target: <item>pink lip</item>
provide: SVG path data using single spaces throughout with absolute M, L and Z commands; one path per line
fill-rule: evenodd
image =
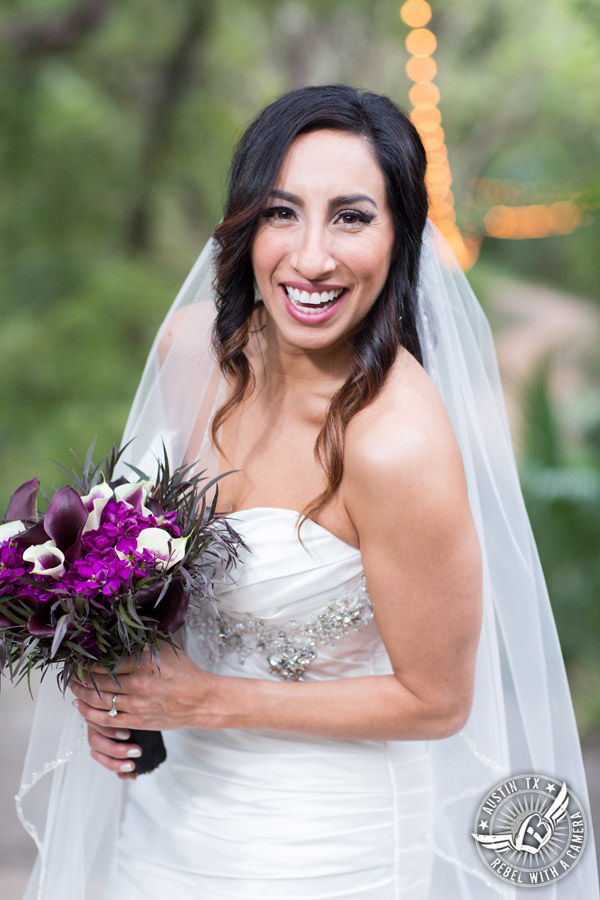
M 293 288 L 311 293 L 315 292 L 320 293 L 335 290 L 343 290 L 344 286 L 339 284 L 325 283 L 312 284 L 304 282 L 286 281 L 281 283 L 281 286 L 286 285 Z
M 292 304 L 288 297 L 284 287 L 280 284 L 280 289 L 283 296 L 285 305 L 288 312 L 295 320 L 303 324 L 316 325 L 328 320 L 336 313 L 348 291 L 344 288 L 342 293 L 331 306 L 318 313 L 313 313 L 303 312 Z M 296 284 L 285 283 L 292 287 L 296 287 Z

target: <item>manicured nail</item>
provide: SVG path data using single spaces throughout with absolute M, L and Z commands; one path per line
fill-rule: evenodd
M 130 732 L 126 730 L 118 730 L 115 735 L 118 740 L 125 740 L 129 739 L 130 735 Z
M 135 764 L 132 762 L 124 762 L 120 767 L 119 771 L 122 772 L 131 772 L 135 769 Z
M 141 757 L 142 753 L 141 749 L 135 747 L 128 750 L 127 755 L 128 757 L 133 758 L 137 758 Z
M 78 700 L 74 700 L 73 702 L 72 700 L 72 704 L 78 711 L 79 709 L 79 702 Z

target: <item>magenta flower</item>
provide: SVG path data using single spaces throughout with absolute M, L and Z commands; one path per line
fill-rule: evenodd
M 105 597 L 115 595 L 131 582 L 131 567 L 128 561 L 121 558 L 114 549 L 109 549 L 100 554 L 90 553 L 76 561 L 72 566 L 64 587 L 69 587 L 78 593 L 91 597 L 100 594 Z

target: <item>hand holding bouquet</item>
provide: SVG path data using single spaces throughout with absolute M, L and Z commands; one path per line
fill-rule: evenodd
M 119 666 L 132 654 L 140 661 L 144 649 L 157 656 L 162 639 L 175 648 L 173 636 L 184 624 L 189 602 L 215 601 L 214 584 L 223 579 L 236 560 L 242 542 L 226 518 L 216 514 L 217 480 L 207 481 L 189 465 L 170 472 L 166 454 L 154 483 L 136 469 L 137 481 L 114 480 L 114 471 L 122 452 L 114 448 L 111 454 L 95 466 L 89 452 L 80 475 L 75 474 L 74 484 L 57 490 L 42 517 L 37 514 L 38 478 L 25 482 L 12 495 L 4 524 L 0 524 L 0 670 L 7 670 L 13 680 L 28 677 L 32 669 L 41 668 L 43 676 L 52 665 L 58 666 L 59 684 L 64 691 L 73 677 L 94 683 L 93 667 L 102 666 L 118 685 Z M 142 758 L 136 761 L 136 772 L 153 770 L 166 756 L 160 732 L 137 732 L 131 736 L 142 746 Z M 207 491 L 215 485 L 215 495 L 210 507 L 206 502 Z

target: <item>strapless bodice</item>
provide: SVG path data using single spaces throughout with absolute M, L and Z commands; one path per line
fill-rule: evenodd
M 429 783 L 427 746 L 421 741 L 395 742 L 361 739 L 339 739 L 295 732 L 225 729 L 213 731 L 190 728 L 164 732 L 168 760 L 155 771 L 131 784 L 106 900 L 162 900 L 175 894 L 179 900 L 324 900 L 351 896 L 355 900 L 424 900 L 430 860 L 424 842 Z M 217 612 L 206 601 L 188 615 L 185 638 L 187 654 L 203 668 L 230 677 L 300 681 L 331 680 L 390 673 L 390 664 L 371 609 L 360 552 L 309 519 L 296 534 L 298 513 L 290 509 L 254 508 L 232 514 L 228 519 L 248 544 L 229 581 L 217 586 Z
M 239 511 L 228 516 L 230 523 L 240 533 L 248 547 L 228 580 L 217 587 L 218 607 L 216 611 L 207 603 L 192 611 L 188 619 L 186 651 L 200 665 L 213 671 L 295 680 L 340 677 L 340 663 L 355 671 L 366 668 L 372 651 L 380 649 L 380 638 L 374 619 L 365 580 L 360 552 L 311 519 L 305 520 L 298 534 L 299 513 L 291 509 L 261 507 Z

